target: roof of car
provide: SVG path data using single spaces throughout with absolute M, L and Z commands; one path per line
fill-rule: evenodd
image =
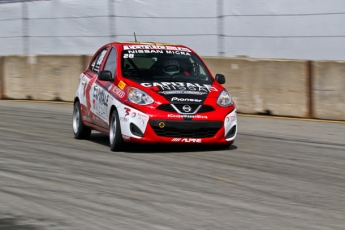
M 161 46 L 182 46 L 184 45 L 176 44 L 169 43 L 163 42 L 148 42 L 132 41 L 125 41 L 121 42 L 118 42 L 124 45 L 129 45 L 127 44 L 136 45 L 144 45 Z

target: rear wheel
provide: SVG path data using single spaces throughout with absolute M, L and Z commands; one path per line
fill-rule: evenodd
M 73 127 L 74 137 L 77 139 L 87 139 L 89 138 L 91 133 L 91 129 L 90 128 L 85 126 L 82 121 L 81 116 L 80 104 L 78 100 L 74 105 L 73 116 Z
M 110 147 L 111 151 L 115 151 L 115 152 L 123 150 L 124 146 L 124 142 L 123 141 L 122 136 L 119 119 L 118 115 L 116 110 L 114 110 L 111 115 L 109 127 L 109 135 Z

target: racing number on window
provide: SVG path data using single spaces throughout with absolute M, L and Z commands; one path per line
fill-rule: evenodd
M 123 58 L 134 58 L 134 54 L 124 54 Z

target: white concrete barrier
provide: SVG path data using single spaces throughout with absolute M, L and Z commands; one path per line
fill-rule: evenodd
M 239 112 L 251 114 L 263 113 L 283 116 L 304 117 L 308 117 L 308 84 L 307 61 L 293 60 L 248 59 L 246 58 L 226 58 L 204 57 L 205 61 L 214 75 L 218 73 L 224 74 L 226 78 L 225 86 L 232 95 Z
M 3 86 L 4 70 L 4 58 L 2 57 L 0 57 L 0 99 L 4 98 L 3 91 L 4 91 L 3 87 L 5 86 Z
M 6 56 L 4 59 L 4 69 L 3 86 L 4 90 L 3 94 L 5 98 L 18 99 L 51 100 L 56 100 L 73 101 L 75 91 L 78 84 L 79 78 L 78 78 L 82 70 L 86 68 L 85 64 L 83 62 L 82 56 L 74 56 L 70 55 L 66 56 L 55 56 L 49 55 L 45 56 L 39 55 L 41 56 Z
M 313 64 L 313 113 L 315 118 L 337 120 L 345 120 L 345 61 L 315 61 Z

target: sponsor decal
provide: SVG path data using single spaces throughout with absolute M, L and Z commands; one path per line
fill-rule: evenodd
M 231 119 L 231 121 L 235 121 L 236 120 L 236 116 L 234 115 L 230 115 L 226 116 L 226 122 L 229 122 Z
M 142 49 L 151 50 L 166 50 L 179 51 L 192 52 L 188 48 L 175 46 L 164 46 L 146 45 L 127 45 L 129 46 L 124 46 L 124 50 L 144 50 Z
M 203 95 L 208 93 L 204 92 L 192 91 L 184 90 L 172 90 L 168 91 L 162 91 L 158 93 L 166 95 L 181 94 L 197 95 Z
M 126 84 L 122 81 L 121 80 L 118 84 L 118 87 L 122 90 L 125 88 Z
M 188 143 L 202 143 L 202 139 L 196 138 L 174 138 L 170 141 L 173 142 Z
M 172 97 L 171 100 L 171 102 L 177 101 L 180 102 L 200 102 L 203 100 L 198 99 L 188 98 L 184 98 Z
M 186 55 L 191 56 L 189 52 L 185 52 L 181 51 L 182 52 L 178 51 L 168 51 L 167 49 L 166 53 L 169 54 L 184 55 Z
M 140 113 L 136 114 L 139 115 L 137 116 L 144 119 L 148 119 L 150 117 L 148 115 Z
M 115 86 L 114 87 L 112 90 L 112 92 L 116 95 L 121 98 L 124 98 L 125 94 L 126 93 L 119 88 Z
M 165 127 L 165 123 L 163 122 L 161 122 L 157 125 L 161 128 L 164 128 Z
M 184 114 L 168 114 L 168 117 L 171 118 L 193 118 L 204 119 L 208 119 L 208 116 L 202 115 L 197 115 L 199 114 L 194 115 Z
M 133 55 L 134 57 L 134 53 L 162 53 L 163 55 L 164 51 L 162 50 L 129 50 L 128 53 L 129 53 L 128 56 Z
M 100 87 L 96 85 L 94 85 L 93 90 L 93 98 L 92 100 L 93 104 L 93 108 L 99 116 L 104 117 L 106 116 L 106 111 L 108 106 L 109 94 L 108 94 Z
M 128 54 L 124 54 L 123 58 L 134 58 L 134 54 L 151 53 L 171 54 L 180 55 L 186 55 L 190 56 L 192 55 L 188 52 L 183 51 L 179 51 L 163 50 L 145 50 L 139 49 L 141 50 L 130 50 L 129 49 Z
M 146 124 L 149 119 L 149 116 L 145 114 L 135 110 L 128 107 L 124 107 L 124 116 L 119 118 L 121 122 L 129 122 L 129 120 L 136 123 L 137 124 L 143 126 L 141 127 L 145 127 Z
M 123 122 L 128 122 L 128 118 L 124 117 L 120 117 L 119 120 Z
M 172 91 L 170 90 L 186 91 L 184 90 L 191 91 L 201 92 L 205 94 L 210 92 L 213 91 L 218 91 L 217 89 L 208 84 L 189 83 L 187 82 L 153 82 L 152 84 L 150 83 L 141 83 L 142 86 L 147 87 L 157 87 L 163 92 L 167 90 Z
M 129 115 L 131 110 L 130 108 L 125 107 L 124 109 L 126 112 L 125 117 Z
M 170 141 L 174 142 L 178 142 L 183 138 L 174 138 Z
M 136 119 L 139 120 L 140 124 L 144 127 L 147 122 L 149 118 L 149 116 L 145 114 L 141 113 L 137 112 L 139 113 L 136 113 Z

